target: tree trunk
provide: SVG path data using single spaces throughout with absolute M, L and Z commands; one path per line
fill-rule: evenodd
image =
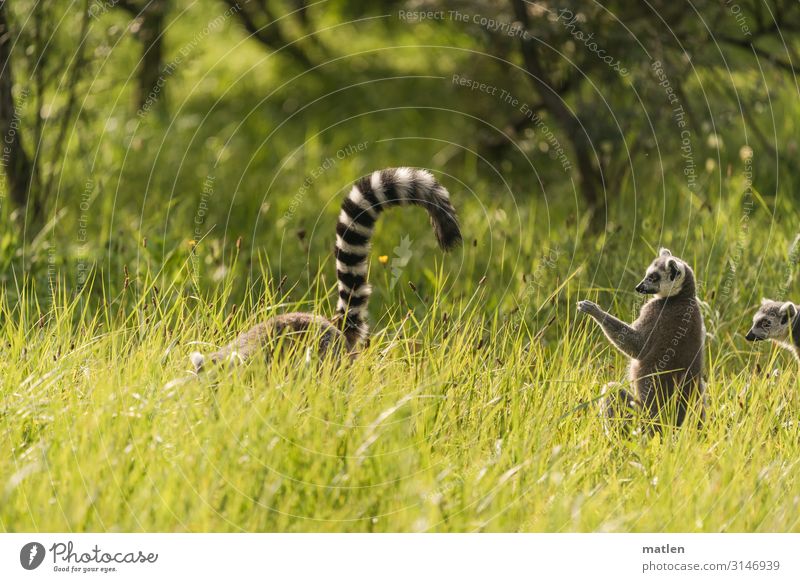
M 164 51 L 163 44 L 164 21 L 169 7 L 169 0 L 119 0 L 118 6 L 128 12 L 132 17 L 138 21 L 138 28 L 134 28 L 136 37 L 142 46 L 142 52 L 137 74 L 137 83 L 136 106 L 140 113 L 149 111 L 155 104 L 163 100 L 166 83 L 162 80 Z
M 152 107 L 153 103 L 148 103 L 148 100 L 156 100 L 163 105 L 165 84 L 161 79 L 163 58 L 163 28 L 167 7 L 167 0 L 153 0 L 146 5 L 141 14 L 142 22 L 138 35 L 143 46 L 138 77 L 138 87 L 137 102 L 139 108 Z M 154 97 L 150 97 L 152 92 Z
M 593 212 L 601 202 L 601 194 L 604 188 L 602 172 L 593 164 L 591 139 L 577 115 L 572 113 L 560 95 L 556 94 L 554 85 L 550 82 L 548 74 L 540 63 L 533 38 L 528 35 L 520 35 L 520 42 L 524 64 L 529 74 L 529 79 L 536 89 L 546 110 L 551 114 L 571 142 L 575 155 L 580 182 L 579 187 L 584 199 Z M 530 27 L 525 0 L 513 0 L 515 15 L 526 30 Z
M 0 0 L 0 133 L 2 142 L 0 144 L 1 165 L 4 171 L 11 201 L 18 208 L 24 208 L 30 203 L 34 219 L 39 214 L 40 206 L 31 194 L 35 175 L 35 169 L 23 146 L 22 130 L 19 111 L 15 105 L 13 95 L 14 86 L 11 49 L 13 41 L 8 18 L 6 1 Z

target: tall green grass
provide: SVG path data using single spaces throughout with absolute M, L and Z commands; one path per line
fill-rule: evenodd
M 786 239 L 775 247 L 776 266 L 740 266 L 733 298 L 708 299 L 725 274 L 725 263 L 704 262 L 702 240 L 685 243 L 698 271 L 710 335 L 707 350 L 710 403 L 705 430 L 682 429 L 651 438 L 616 439 L 605 436 L 594 406 L 602 384 L 625 377 L 625 362 L 590 323 L 575 317 L 574 302 L 592 296 L 626 319 L 637 309 L 631 288 L 653 254 L 643 242 L 626 265 L 609 252 L 596 257 L 563 239 L 556 259 L 531 258 L 528 283 L 519 275 L 495 276 L 483 245 L 466 247 L 442 263 L 431 253 L 415 256 L 390 293 L 387 268 L 374 260 L 371 279 L 379 290 L 373 315 L 375 335 L 359 360 L 346 364 L 281 358 L 209 373 L 170 389 L 167 383 L 188 373 L 187 354 L 201 342 L 217 346 L 269 314 L 297 309 L 331 313 L 332 279 L 320 268 L 305 290 L 280 288 L 265 263 L 245 293 L 235 296 L 227 279 L 205 294 L 192 288 L 189 258 L 175 283 L 159 286 L 158 273 L 129 281 L 121 295 L 98 303 L 89 287 L 78 297 L 60 293 L 37 304 L 38 291 L 21 280 L 18 291 L 4 291 L 0 312 L 3 322 L 1 430 L 7 445 L 0 459 L 0 523 L 5 530 L 276 531 L 797 531 L 800 506 L 797 365 L 785 352 L 744 343 L 749 298 L 781 281 L 780 250 Z M 737 237 L 734 210 L 706 219 L 723 233 Z M 510 245 L 532 254 L 558 241 L 535 239 Z M 489 224 L 482 231 L 465 213 L 465 232 L 477 227 L 479 239 L 493 235 Z M 103 286 L 98 274 L 90 284 Z

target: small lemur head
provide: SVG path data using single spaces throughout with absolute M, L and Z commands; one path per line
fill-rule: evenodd
M 634 288 L 638 292 L 644 294 L 653 294 L 660 298 L 671 297 L 678 294 L 692 277 L 690 268 L 685 262 L 675 256 L 667 248 L 660 248 L 658 257 L 648 266 L 644 279 Z
M 772 340 L 782 341 L 788 339 L 793 322 L 797 314 L 797 306 L 791 302 L 784 302 L 762 299 L 761 305 L 753 318 L 753 325 L 745 337 L 747 341 Z

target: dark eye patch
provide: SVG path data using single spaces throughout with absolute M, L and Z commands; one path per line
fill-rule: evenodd
M 659 281 L 660 279 L 660 275 L 657 273 L 653 273 L 648 276 L 648 280 L 655 283 Z

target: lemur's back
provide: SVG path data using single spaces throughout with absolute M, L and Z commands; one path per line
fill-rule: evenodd
M 662 407 L 677 390 L 682 394 L 682 401 L 688 401 L 691 396 L 691 391 L 696 390 L 701 380 L 703 367 L 704 325 L 698 300 L 693 293 L 679 296 L 654 299 L 644 305 L 633 327 L 643 332 L 646 340 L 639 357 L 632 360 L 630 374 L 638 396 L 643 405 L 652 412 Z M 683 421 L 684 408 L 678 404 L 679 423 Z

